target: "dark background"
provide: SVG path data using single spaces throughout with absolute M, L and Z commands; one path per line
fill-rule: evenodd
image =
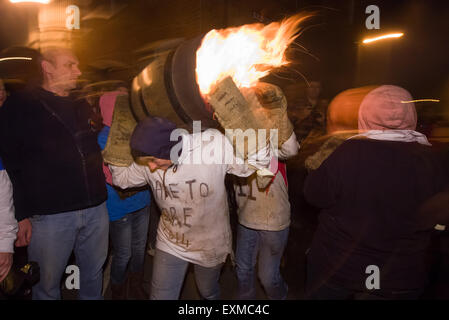
M 325 96 L 331 98 L 344 89 L 367 84 L 397 84 L 411 91 L 415 98 L 441 98 L 448 89 L 448 60 L 449 2 L 432 0 L 393 0 L 386 1 L 366 0 L 245 0 L 130 0 L 80 0 L 74 1 L 54 0 L 64 6 L 69 3 L 78 4 L 81 12 L 81 28 L 75 39 L 75 49 L 81 61 L 85 78 L 94 81 L 109 79 L 130 80 L 145 64 L 145 58 L 168 39 L 189 39 L 213 29 L 259 22 L 266 23 L 286 17 L 297 12 L 310 11 L 315 12 L 315 17 L 306 23 L 304 32 L 297 42 L 306 48 L 315 58 L 294 48 L 288 52 L 293 61 L 290 70 L 283 71 L 282 76 L 289 78 L 280 85 L 304 81 L 298 72 L 309 80 L 322 79 Z M 39 5 L 33 4 L 12 4 L 6 0 L 0 0 L 0 50 L 12 45 L 26 45 L 32 22 L 36 15 Z M 380 9 L 380 30 L 366 30 L 365 25 L 365 8 L 369 5 L 377 5 Z M 392 31 L 405 32 L 404 38 L 374 43 L 368 46 L 360 43 L 363 38 Z

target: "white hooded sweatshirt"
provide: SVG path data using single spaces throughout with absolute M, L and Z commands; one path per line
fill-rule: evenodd
M 18 225 L 14 215 L 13 196 L 12 185 L 8 176 L 6 170 L 0 170 L 0 252 L 5 253 L 14 253 L 14 241 L 15 241 L 18 229 Z
M 238 215 L 239 223 L 245 227 L 257 230 L 274 231 L 281 231 L 290 226 L 290 206 L 287 185 L 281 171 L 277 171 L 274 178 L 267 188 L 259 189 L 256 180 L 256 175 L 254 174 L 246 178 L 239 177 L 235 177 L 234 182 L 235 197 L 238 207 Z M 294 132 L 288 140 L 284 143 L 279 151 L 278 159 L 285 160 L 298 154 L 299 146 Z M 277 161 L 277 159 L 272 160 Z
M 227 197 L 224 180 L 227 173 L 245 177 L 256 171 L 247 164 L 239 164 L 234 156 L 232 146 L 227 139 L 218 131 L 211 128 L 202 133 L 183 135 L 182 144 L 182 154 L 177 164 L 164 171 L 159 169 L 153 172 L 146 166 L 142 166 L 135 163 L 128 167 L 122 167 L 110 166 L 114 184 L 122 188 L 136 187 L 150 184 L 155 199 L 161 211 L 161 219 L 158 227 L 156 247 L 160 250 L 166 252 L 186 261 L 206 267 L 213 267 L 221 263 L 225 262 L 227 255 L 231 252 L 232 244 Z M 259 152 L 257 161 L 255 156 L 247 162 L 259 168 L 268 167 L 270 156 L 268 148 Z M 210 159 L 204 162 L 205 155 L 223 154 L 219 163 L 211 163 Z M 193 164 L 199 158 L 203 153 L 203 164 Z

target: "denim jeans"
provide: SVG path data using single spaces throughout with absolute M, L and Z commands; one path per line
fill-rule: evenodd
M 32 288 L 32 295 L 34 300 L 48 300 L 61 298 L 60 286 L 62 277 L 71 254 L 74 250 L 76 262 L 79 269 L 79 298 L 85 300 L 103 299 L 102 295 L 103 265 L 107 257 L 109 220 L 106 204 L 102 203 L 96 207 L 51 215 L 38 215 L 30 218 L 32 226 L 32 235 L 28 251 L 28 261 L 37 261 L 40 267 L 40 281 Z
M 148 241 L 147 248 L 151 250 L 155 250 L 156 246 L 157 232 L 158 227 L 161 213 L 155 201 L 152 201 L 150 205 L 150 218 L 148 234 Z
M 147 206 L 137 211 L 128 214 L 120 219 L 110 222 L 110 233 L 113 252 L 111 267 L 111 284 L 120 284 L 125 281 L 127 270 L 131 272 L 138 272 L 143 271 L 149 221 L 149 207 Z
M 237 235 L 236 262 L 236 270 L 238 281 L 238 293 L 239 299 L 256 299 L 255 280 L 255 268 L 257 260 L 259 254 L 258 275 L 264 289 L 269 299 L 279 300 L 287 298 L 288 287 L 280 273 L 280 263 L 288 238 L 289 228 L 279 231 L 269 231 L 249 229 L 238 223 Z
M 189 263 L 175 256 L 160 250 L 156 249 L 154 258 L 150 300 L 178 300 Z M 222 264 L 209 268 L 194 264 L 194 272 L 197 286 L 202 297 L 208 300 L 218 300 L 220 297 L 220 291 L 219 280 Z

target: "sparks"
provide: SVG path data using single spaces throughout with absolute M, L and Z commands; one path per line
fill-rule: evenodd
M 47 4 L 51 1 L 49 0 L 10 0 L 11 3 L 25 3 L 27 2 L 32 3 L 36 3 Z

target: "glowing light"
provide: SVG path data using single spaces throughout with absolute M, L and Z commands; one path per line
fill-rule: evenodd
M 27 3 L 25 2 L 32 3 L 36 3 L 47 4 L 51 1 L 49 0 L 10 0 L 11 3 Z
M 403 103 L 407 103 L 422 102 L 440 102 L 440 100 L 436 99 L 416 99 L 418 100 L 402 101 L 400 102 Z
M 312 15 L 296 15 L 279 22 L 275 22 L 265 25 L 259 23 L 221 30 L 213 30 L 206 34 L 200 47 L 197 51 L 196 62 L 196 72 L 198 85 L 202 94 L 207 95 L 215 84 L 230 75 L 238 87 L 251 87 L 262 77 L 266 76 L 271 70 L 289 64 L 284 54 L 289 45 L 298 37 L 301 23 Z
M 32 60 L 32 58 L 28 57 L 6 57 L 4 58 L 0 58 L 0 62 L 11 60 Z
M 399 38 L 403 36 L 405 34 L 401 33 L 391 33 L 393 34 L 388 34 L 384 35 L 374 38 L 370 38 L 363 40 L 363 43 L 369 43 L 374 42 L 380 40 L 391 38 Z

